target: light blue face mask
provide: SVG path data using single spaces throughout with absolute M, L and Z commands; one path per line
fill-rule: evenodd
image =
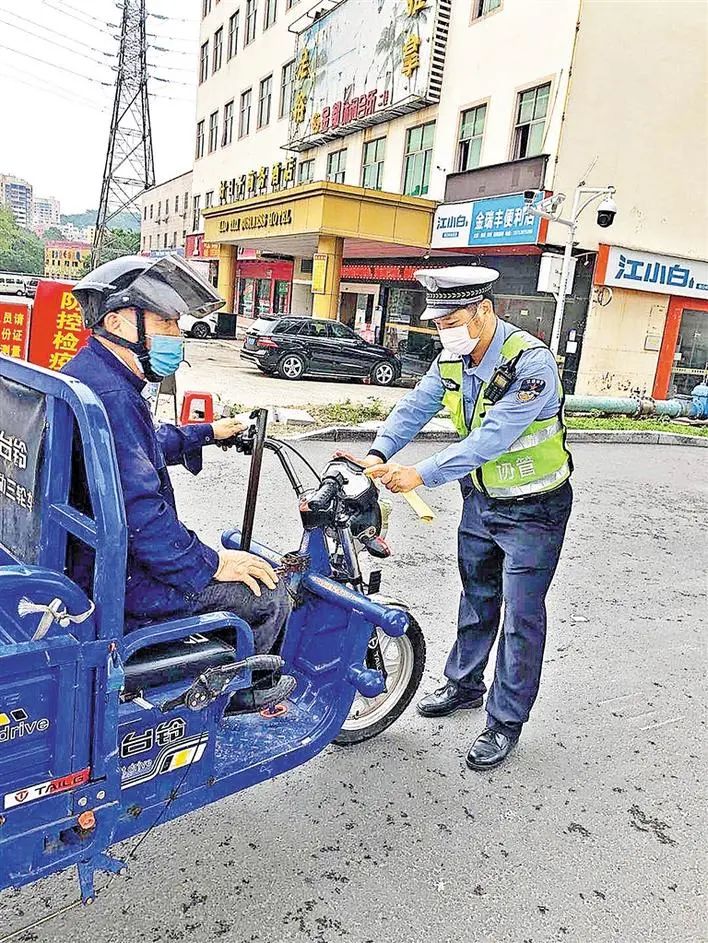
M 173 375 L 177 370 L 184 358 L 184 341 L 182 337 L 163 335 L 150 335 L 149 362 L 152 369 L 156 375 L 163 378 Z

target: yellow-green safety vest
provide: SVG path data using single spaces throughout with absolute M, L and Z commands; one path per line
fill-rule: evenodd
M 532 422 L 504 454 L 472 471 L 470 476 L 475 487 L 489 496 L 502 499 L 510 499 L 554 490 L 570 477 L 572 470 L 572 460 L 565 443 L 566 433 L 563 417 L 563 403 L 564 395 L 561 381 L 558 375 L 558 393 L 561 404 L 558 416 Z M 442 379 L 452 381 L 456 389 L 445 389 L 443 401 L 459 436 L 463 438 L 480 425 L 488 410 L 493 407 L 485 397 L 488 383 L 482 383 L 474 407 L 472 419 L 468 426 L 465 417 L 463 395 L 463 365 L 460 359 L 452 361 L 439 360 L 438 365 Z M 501 348 L 503 362 L 515 361 L 526 350 L 543 346 L 536 338 L 526 332 L 518 330 L 508 335 Z

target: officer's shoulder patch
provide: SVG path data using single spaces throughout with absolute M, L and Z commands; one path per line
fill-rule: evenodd
M 441 377 L 441 381 L 445 389 L 449 391 L 458 391 L 460 388 L 460 384 L 452 378 Z
M 536 398 L 545 388 L 546 384 L 545 379 L 533 377 L 522 379 L 517 394 L 517 400 L 522 403 L 529 402 Z

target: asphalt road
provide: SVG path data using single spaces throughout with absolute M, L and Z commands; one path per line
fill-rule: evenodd
M 481 775 L 466 771 L 463 754 L 483 722 L 482 711 L 431 723 L 410 710 L 389 732 L 359 748 L 333 749 L 288 774 L 163 827 L 144 844 L 127 875 L 90 909 L 71 912 L 23 940 L 92 943 L 457 943 L 696 943 L 708 939 L 705 904 L 706 805 L 700 770 L 705 768 L 705 647 L 700 630 L 705 618 L 706 496 L 703 453 L 699 449 L 589 445 L 576 447 L 575 508 L 558 574 L 549 599 L 550 627 L 540 696 L 517 752 L 497 771 Z M 397 499 L 390 536 L 396 556 L 385 565 L 385 586 L 410 601 L 427 634 L 429 658 L 424 687 L 436 683 L 453 630 L 458 590 L 452 545 L 461 501 L 454 485 L 426 494 L 439 519 L 426 530 Z M 211 540 L 240 517 L 246 470 L 244 457 L 213 450 L 198 480 L 179 470 L 174 476 L 185 519 Z M 267 456 L 256 536 L 286 551 L 298 545 L 298 517 L 272 456 Z M 73 874 L 0 896 L 0 933 L 25 924 L 76 896 Z M 331 448 L 326 443 L 307 443 L 307 454 L 320 465 Z M 433 449 L 433 445 L 410 447 L 411 461 Z

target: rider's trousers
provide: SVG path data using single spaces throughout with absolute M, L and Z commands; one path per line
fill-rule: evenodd
M 244 583 L 211 581 L 200 594 L 192 613 L 197 614 L 224 610 L 233 612 L 249 624 L 253 632 L 255 653 L 266 653 L 272 651 L 290 612 L 291 604 L 285 585 L 285 579 L 281 579 L 273 591 L 261 584 L 261 597 L 256 596 Z

